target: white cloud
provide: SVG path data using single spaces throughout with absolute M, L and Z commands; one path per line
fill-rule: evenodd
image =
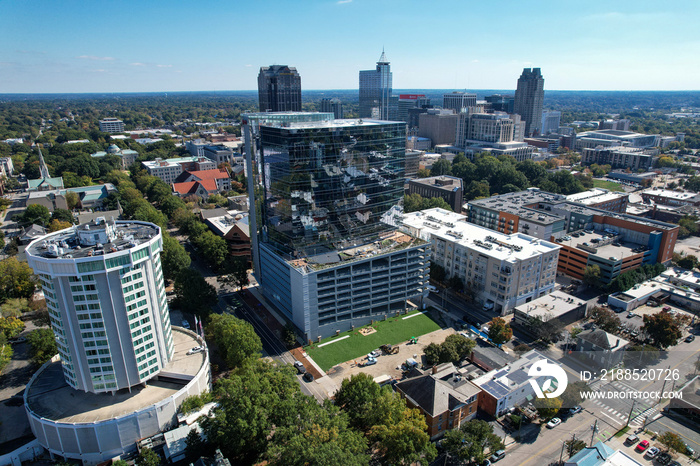
M 337 4 L 341 5 L 339 4 L 345 4 L 350 3 L 354 0 L 338 0 L 337 3 Z
M 97 73 L 103 73 L 107 71 L 104 69 L 95 69 L 90 71 Z
M 479 60 L 478 59 L 474 59 L 470 62 L 475 63 L 479 63 Z
M 246 64 L 245 67 L 251 67 L 254 65 L 250 64 Z
M 159 68 L 170 68 L 174 65 L 157 64 L 156 66 Z
M 146 66 L 146 64 L 138 62 L 134 62 L 129 64 L 131 65 L 129 66 Z
M 109 61 L 116 60 L 112 57 L 102 57 L 87 55 L 82 55 L 75 58 L 81 59 L 84 59 L 96 61 Z

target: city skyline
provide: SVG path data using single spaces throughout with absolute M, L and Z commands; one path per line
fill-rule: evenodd
M 155 5 L 123 1 L 116 10 L 111 4 L 96 4 L 87 9 L 78 2 L 7 1 L 0 4 L 0 39 L 5 46 L 0 53 L 0 93 L 212 91 L 217 90 L 255 90 L 259 67 L 283 63 L 297 68 L 308 90 L 357 89 L 359 72 L 375 62 L 383 47 L 394 71 L 394 89 L 512 89 L 524 67 L 539 67 L 547 77 L 547 90 L 700 90 L 700 65 L 695 58 L 700 44 L 694 36 L 693 20 L 700 12 L 700 3 L 688 1 L 673 3 L 673 7 L 627 1 L 612 5 L 596 2 L 585 6 L 549 1 L 538 2 L 536 9 L 528 4 L 497 5 L 484 2 L 445 2 L 429 10 L 417 2 L 386 1 L 376 5 L 360 0 L 313 1 L 300 6 L 279 1 L 239 4 L 212 1 L 207 8 L 194 9 L 188 2 L 173 2 L 165 8 Z M 294 33 L 287 41 L 274 34 L 251 35 L 244 25 L 260 23 L 271 31 L 283 31 L 294 25 Z M 481 26 L 468 35 L 459 31 L 464 23 Z M 459 18 L 452 35 L 434 32 L 449 30 L 451 18 Z M 424 28 L 408 27 L 418 21 Z

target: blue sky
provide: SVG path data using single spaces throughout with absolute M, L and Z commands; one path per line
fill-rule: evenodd
M 576 1 L 454 0 L 422 1 L 398 0 L 168 1 L 4 0 L 0 2 L 0 93 L 37 92 L 110 92 L 232 90 L 256 89 L 259 66 L 274 64 L 296 66 L 302 77 L 302 89 L 357 89 L 359 69 L 372 69 L 383 47 L 392 65 L 394 89 L 513 89 L 523 67 L 541 67 L 547 89 L 700 90 L 700 38 L 697 21 L 700 16 L 700 4 L 697 0 L 647 1 Z

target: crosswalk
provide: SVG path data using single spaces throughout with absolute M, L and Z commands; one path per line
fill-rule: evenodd
M 651 420 L 659 416 L 658 411 L 655 407 L 649 407 L 637 400 L 628 425 L 633 428 L 641 428 L 647 419 Z M 608 400 L 594 399 L 592 401 L 597 407 L 598 412 L 620 427 L 625 425 L 630 414 L 628 410 L 622 413 L 605 402 Z M 590 384 L 590 388 L 594 391 L 599 391 L 603 390 L 610 391 L 635 391 L 638 390 L 621 381 L 608 382 L 608 381 L 597 380 Z

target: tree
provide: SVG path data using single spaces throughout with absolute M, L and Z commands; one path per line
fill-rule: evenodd
M 427 425 L 424 417 L 419 410 L 406 407 L 404 400 L 394 393 L 387 393 L 383 396 L 390 396 L 401 401 L 398 403 L 404 406 L 398 419 L 393 416 L 388 418 L 386 422 L 372 427 L 369 437 L 376 442 L 375 447 L 378 451 L 382 464 L 393 465 L 412 465 L 418 463 L 422 465 L 427 465 L 438 455 L 434 445 L 430 441 L 430 437 L 427 433 Z
M 660 360 L 660 351 L 655 347 L 651 345 L 636 345 L 628 347 L 625 351 L 623 358 L 625 367 L 634 368 L 646 368 L 654 365 Z
M 186 397 L 181 404 L 179 408 L 179 413 L 187 414 L 199 410 L 206 404 L 212 402 L 213 396 L 211 392 L 206 391 L 199 395 L 194 395 Z
M 57 219 L 52 219 L 54 220 L 51 220 L 48 226 L 48 231 L 50 232 L 54 232 L 69 228 L 73 225 L 72 224 L 67 222 L 62 221 Z
M 444 268 L 438 264 L 435 264 L 431 263 L 430 268 L 430 278 L 438 282 L 443 282 L 446 276 L 446 272 Z
M 580 451 L 587 447 L 587 444 L 583 440 L 577 439 L 566 440 L 565 442 L 567 453 L 570 458 Z
M 2 306 L 0 313 L 2 317 L 21 317 L 22 314 L 31 310 L 27 299 L 23 298 L 13 298 L 6 301 Z
M 52 212 L 51 216 L 51 220 L 58 220 L 62 222 L 67 223 L 71 225 L 75 223 L 75 220 L 71 211 L 64 209 L 57 208 Z
M 366 451 L 368 446 L 361 433 L 348 428 L 346 415 L 328 401 L 321 407 L 313 401 L 304 400 L 308 412 L 297 421 L 276 429 L 267 449 L 265 456 L 268 460 L 268 464 L 283 466 L 363 466 L 369 464 L 369 456 Z
M 138 207 L 133 212 L 131 215 L 132 219 L 135 220 L 154 223 L 164 229 L 167 227 L 168 218 L 165 215 L 147 202 L 142 200 Z
M 475 341 L 458 334 L 448 335 L 443 343 L 439 344 L 433 343 L 429 344 L 424 350 L 426 361 L 429 365 L 435 365 L 450 362 L 456 363 L 467 357 L 471 352 L 476 344 Z
M 698 232 L 698 223 L 697 225 L 698 218 L 695 216 L 686 215 L 678 221 L 680 227 L 679 232 L 679 237 L 683 238 L 692 235 L 696 235 Z
M 579 405 L 584 401 L 581 394 L 585 392 L 588 392 L 592 391 L 588 385 L 583 381 L 576 381 L 568 384 L 564 392 L 560 397 L 562 407 L 569 408 Z
M 211 308 L 217 303 L 217 296 L 215 288 L 207 282 L 201 274 L 196 270 L 188 268 L 183 270 L 176 276 L 174 289 L 176 296 L 176 303 L 185 312 L 197 314 L 201 317 L 208 316 L 211 312 Z
M 262 344 L 260 339 L 251 324 L 232 315 L 228 314 L 213 314 L 207 326 L 207 332 L 215 343 L 221 356 L 230 368 L 238 367 L 242 365 L 251 358 L 256 358 L 260 356 L 262 349 Z
M 189 267 L 191 263 L 191 259 L 188 252 L 185 249 L 176 239 L 167 234 L 163 234 L 163 250 L 161 256 L 161 260 L 164 276 L 168 279 L 173 279 L 178 276 L 181 272 Z
M 528 320 L 527 325 L 530 330 L 538 339 L 549 342 L 557 342 L 564 327 L 559 319 L 551 319 L 544 321 L 539 317 L 533 317 Z
M 521 355 L 529 351 L 532 349 L 529 345 L 523 343 L 514 347 L 514 351 L 518 354 Z
M 590 265 L 585 267 L 583 275 L 583 281 L 586 285 L 590 287 L 594 287 L 600 284 L 601 271 L 599 265 Z
M 686 445 L 682 438 L 677 434 L 669 431 L 665 432 L 658 436 L 658 441 L 662 444 L 668 449 L 676 452 L 683 453 L 686 451 Z
M 614 312 L 609 309 L 605 308 L 595 307 L 591 313 L 591 317 L 598 327 L 607 332 L 612 333 L 616 332 L 619 327 L 621 326 L 621 322 L 618 316 Z
M 48 226 L 51 216 L 48 208 L 39 204 L 32 204 L 27 206 L 24 212 L 19 217 L 18 222 L 26 225 L 38 224 L 45 227 Z
M 159 455 L 149 448 L 143 447 L 137 457 L 135 462 L 137 466 L 159 466 L 161 462 Z
M 225 285 L 231 285 L 237 288 L 242 288 L 248 285 L 249 281 L 248 277 L 247 260 L 242 257 L 234 257 L 225 263 L 225 270 L 226 274 L 217 276 L 217 281 Z
M 335 395 L 335 403 L 344 411 L 348 413 L 350 424 L 353 428 L 367 431 L 374 425 L 381 421 L 377 418 L 378 414 L 374 409 L 372 402 L 377 399 L 382 389 L 373 379 L 369 374 L 363 373 L 354 375 L 349 379 L 343 379 L 340 387 Z
M 484 461 L 488 455 L 487 451 L 491 453 L 495 452 L 504 447 L 502 440 L 499 436 L 493 433 L 493 428 L 488 422 L 481 420 L 472 420 L 461 425 L 459 429 L 449 430 L 445 432 L 443 445 L 450 455 L 455 456 L 464 462 L 478 464 Z
M 437 159 L 433 164 L 430 170 L 430 176 L 434 176 L 449 175 L 451 174 L 451 164 L 448 160 L 444 159 Z
M 6 339 L 13 338 L 17 336 L 24 330 L 25 326 L 23 322 L 19 318 L 12 316 L 7 317 L 0 317 L 0 333 L 2 333 Z
M 643 325 L 640 330 L 646 333 L 655 344 L 663 349 L 676 344 L 682 335 L 681 329 L 673 316 L 666 312 L 662 312 L 652 315 L 643 315 Z
M 258 359 L 232 371 L 227 378 L 219 380 L 215 386 L 214 397 L 218 405 L 213 411 L 214 415 L 200 422 L 204 435 L 213 446 L 221 449 L 222 453 L 231 460 L 232 464 L 252 464 L 266 450 L 274 428 L 276 436 L 278 430 L 288 425 L 299 424 L 313 407 L 311 403 L 318 406 L 315 400 L 310 401 L 302 393 L 292 367 L 287 365 L 279 366 L 273 363 Z
M 66 203 L 69 210 L 73 210 L 77 208 L 81 208 L 82 206 L 79 195 L 76 193 L 72 191 L 68 191 L 65 195 Z
M 35 288 L 35 283 L 33 279 L 33 271 L 26 262 L 20 262 L 14 256 L 0 261 L 0 303 L 10 298 L 30 298 L 34 292 Z
M 464 289 L 464 284 L 462 280 L 459 276 L 455 274 L 448 279 L 447 285 L 449 288 L 455 291 L 460 292 Z
M 42 328 L 31 331 L 27 336 L 27 340 L 31 347 L 30 351 L 30 355 L 33 362 L 38 365 L 42 365 L 53 357 L 57 352 L 54 334 L 52 330 L 47 328 Z
M 207 456 L 209 448 L 206 442 L 202 438 L 200 434 L 196 429 L 192 429 L 187 435 L 185 441 L 186 446 L 184 451 L 188 459 L 195 460 L 201 458 L 199 457 Z
M 3 369 L 9 363 L 12 358 L 13 354 L 13 350 L 11 345 L 7 343 L 7 339 L 5 338 L 4 334 L 0 333 L 0 373 L 2 373 Z
M 562 400 L 559 398 L 535 398 L 533 402 L 537 411 L 539 416 L 545 420 L 549 420 L 557 416 L 558 413 L 562 406 Z
M 213 267 L 218 270 L 222 269 L 228 257 L 228 248 L 226 240 L 210 231 L 207 230 L 195 237 L 190 237 L 193 242 L 201 252 L 207 262 Z
M 699 263 L 699 262 L 696 256 L 692 255 L 688 255 L 679 259 L 677 263 L 679 267 L 681 267 L 685 269 L 691 270 L 697 267 Z
M 491 340 L 494 344 L 499 345 L 506 343 L 512 339 L 513 333 L 510 327 L 503 318 L 499 317 L 494 317 L 489 324 L 489 330 L 488 335 Z

